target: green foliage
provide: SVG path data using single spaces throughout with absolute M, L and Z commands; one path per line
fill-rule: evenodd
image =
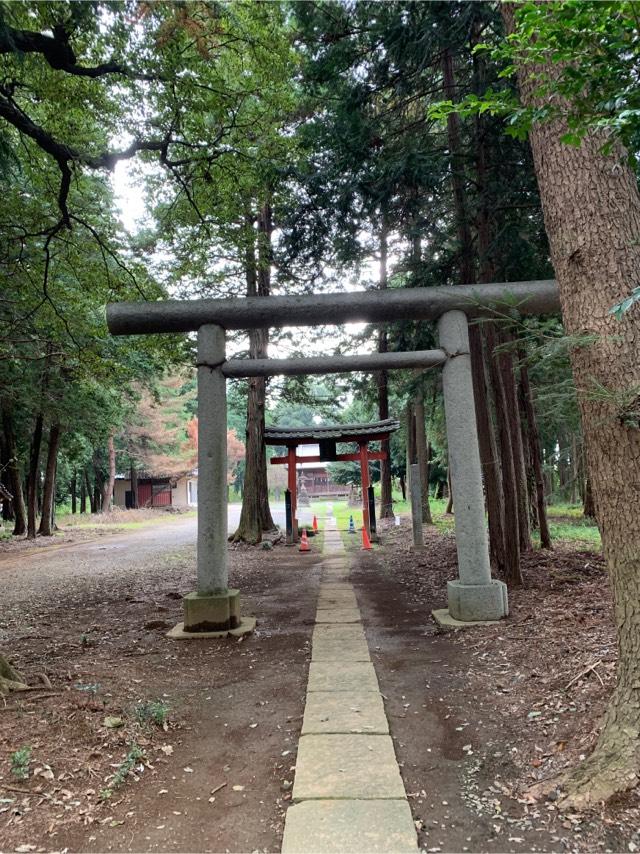
M 580 145 L 586 134 L 595 129 L 602 131 L 604 150 L 610 150 L 615 139 L 620 137 L 633 151 L 637 146 L 640 123 L 640 91 L 637 85 L 637 68 L 640 55 L 640 37 L 637 4 L 628 0 L 555 0 L 545 3 L 524 2 L 515 5 L 515 31 L 505 38 L 500 36 L 477 47 L 478 51 L 487 51 L 492 60 L 501 66 L 501 79 L 514 77 L 518 68 L 528 67 L 534 75 L 537 106 L 524 108 L 511 88 L 489 88 L 479 95 L 469 93 L 458 105 L 444 100 L 430 108 L 431 118 L 443 120 L 452 110 L 467 115 L 487 113 L 507 117 L 507 132 L 519 138 L 525 138 L 533 123 L 561 118 L 568 124 L 562 140 L 569 145 Z M 550 59 L 553 72 L 546 71 L 543 67 Z
M 152 701 L 141 701 L 136 705 L 135 710 L 136 718 L 140 724 L 146 725 L 151 723 L 158 727 L 165 728 L 168 720 L 169 712 L 169 705 L 164 701 L 159 699 Z
M 11 772 L 18 780 L 26 780 L 29 775 L 29 765 L 31 760 L 32 750 L 32 746 L 26 745 L 17 750 L 11 754 Z
M 640 286 L 634 288 L 629 296 L 612 307 L 609 311 L 609 313 L 615 316 L 617 320 L 622 320 L 626 312 L 637 303 L 640 302 Z
M 120 764 L 106 787 L 100 791 L 100 799 L 104 801 L 109 800 L 117 789 L 123 785 L 129 775 L 144 756 L 144 750 L 134 743 L 130 747 L 124 759 Z

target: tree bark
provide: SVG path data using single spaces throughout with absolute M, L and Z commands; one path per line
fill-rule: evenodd
M 132 500 L 131 509 L 139 509 L 138 486 L 138 475 L 135 463 L 132 462 L 130 469 L 130 480 Z
M 522 437 L 513 351 L 509 348 L 513 340 L 510 333 L 504 331 L 498 334 L 498 341 L 503 348 L 497 357 L 507 406 L 504 414 L 508 423 L 509 437 L 512 447 L 517 505 L 517 514 L 520 552 L 532 549 L 530 528 L 529 501 L 525 458 Z
M 93 514 L 97 512 L 97 506 L 95 498 L 95 490 L 92 488 L 88 471 L 86 468 L 84 471 L 84 481 L 86 494 L 89 500 L 90 513 Z
M 566 781 L 566 806 L 580 806 L 605 800 L 617 793 L 636 786 L 640 777 L 640 704 L 637 693 L 640 682 L 640 516 L 638 509 L 640 474 L 640 422 L 638 414 L 638 389 L 640 385 L 640 360 L 638 356 L 638 329 L 640 306 L 633 307 L 619 319 L 610 314 L 611 307 L 630 295 L 640 264 L 640 192 L 626 152 L 617 142 L 606 155 L 601 152 L 607 138 L 599 132 L 591 132 L 578 148 L 560 142 L 568 127 L 562 118 L 544 124 L 536 123 L 531 130 L 531 142 L 552 260 L 558 282 L 565 329 L 568 335 L 595 336 L 595 341 L 570 350 L 581 415 L 598 522 L 602 535 L 603 549 L 613 591 L 619 657 L 616 683 L 594 753 Z M 518 76 L 524 104 L 538 107 L 537 85 L 532 77 L 538 68 L 520 67 Z M 562 66 L 548 61 L 543 70 L 553 79 L 564 72 Z M 502 7 L 508 30 L 513 28 L 513 8 Z
M 109 434 L 107 445 L 108 449 L 108 477 L 103 487 L 102 494 L 102 502 L 101 513 L 111 513 L 111 505 L 115 483 L 116 469 L 116 460 L 114 440 L 114 431 Z
M 495 569 L 505 577 L 508 573 L 505 545 L 502 477 L 490 404 L 492 398 L 486 353 L 483 346 L 480 326 L 472 323 L 469 328 L 469 336 L 476 419 L 488 518 L 490 553 Z M 448 142 L 451 155 L 452 185 L 460 256 L 459 267 L 461 282 L 476 282 L 475 253 L 469 219 L 468 202 L 463 175 L 465 166 L 462 151 L 460 117 L 453 112 L 447 119 Z M 489 249 L 491 242 L 491 231 L 489 215 L 488 182 L 483 122 L 479 117 L 475 124 L 474 132 L 476 177 L 479 199 L 477 224 L 478 230 L 478 253 L 480 257 L 480 280 L 491 281 L 491 258 Z M 447 48 L 443 54 L 442 67 L 445 98 L 457 100 L 452 52 Z M 453 510 L 453 497 L 449 488 L 448 514 Z M 480 71 L 475 66 L 474 75 L 478 79 Z
M 413 413 L 415 424 L 415 453 L 420 475 L 422 508 L 422 523 L 433 524 L 429 498 L 429 472 L 428 445 L 426 432 L 424 398 L 422 392 L 416 396 L 413 406 Z
M 381 444 L 381 451 L 387 455 L 380 462 L 381 496 L 380 509 L 380 518 L 394 518 L 392 490 L 390 443 L 386 438 Z M 388 225 L 385 214 L 383 213 L 380 235 L 380 263 L 379 288 L 383 290 L 387 288 L 388 282 Z M 378 413 L 380 420 L 388 419 L 389 415 L 388 376 L 387 371 L 379 371 L 376 378 L 378 397 Z M 378 352 L 385 354 L 388 350 L 388 335 L 385 327 L 381 327 L 378 334 Z
M 48 443 L 47 460 L 46 464 L 41 515 L 39 530 L 39 534 L 45 536 L 52 536 L 53 532 L 53 507 L 55 500 L 55 490 L 57 459 L 60 437 L 60 423 L 55 423 L 50 426 Z
M 31 440 L 29 469 L 27 487 L 27 539 L 36 539 L 37 496 L 38 484 L 40 450 L 42 438 L 43 422 L 43 416 L 41 412 L 36 418 L 35 425 Z
M 489 354 L 489 369 L 495 398 L 501 460 L 502 479 L 504 502 L 504 525 L 505 581 L 511 586 L 520 586 L 522 582 L 520 559 L 520 543 L 518 511 L 518 498 L 516 486 L 515 465 L 510 431 L 511 427 L 507 412 L 508 403 L 503 382 L 504 370 L 500 366 L 501 353 L 496 353 L 497 339 L 494 322 L 490 321 L 483 325 L 487 347 Z
M 72 514 L 77 514 L 77 472 L 74 470 L 70 483 L 71 509 Z
M 13 497 L 12 501 L 14 516 L 14 522 L 13 535 L 23 535 L 27 528 L 27 517 L 22 485 L 22 480 L 18 455 L 12 412 L 7 404 L 2 405 L 2 415 L 3 429 L 8 457 L 8 466 L 10 489 Z
M 245 441 L 245 474 L 241 513 L 238 528 L 231 538 L 234 542 L 241 541 L 257 545 L 261 540 L 263 531 L 271 530 L 276 527 L 270 512 L 267 475 L 266 448 L 264 439 L 266 395 L 266 379 L 262 377 L 251 377 L 248 382 L 247 415 Z M 258 218 L 258 262 L 256 266 L 256 251 L 253 239 L 253 227 L 251 218 L 247 218 L 247 231 L 251 230 L 251 238 L 248 242 L 245 261 L 245 271 L 247 287 L 247 296 L 268 296 L 270 291 L 271 246 L 272 225 L 270 204 L 264 203 Z M 268 354 L 268 329 L 256 329 L 249 332 L 249 358 L 266 358 Z
M 526 364 L 524 351 L 520 350 L 519 354 L 520 366 L 520 381 L 522 392 L 522 399 L 528 427 L 528 435 L 530 447 L 530 455 L 534 477 L 537 517 L 542 549 L 552 549 L 552 543 L 548 523 L 545 498 L 543 470 L 539 435 L 528 372 L 528 368 Z

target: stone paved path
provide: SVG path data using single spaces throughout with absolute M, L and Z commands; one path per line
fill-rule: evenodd
M 352 854 L 370 852 L 417 852 L 416 833 L 395 754 L 374 668 L 370 656 L 353 587 L 349 582 L 348 562 L 339 532 L 326 529 L 322 575 L 314 633 L 305 712 L 297 759 L 292 805 L 287 812 L 282 848 L 283 854 Z M 327 527 L 335 527 L 335 520 L 327 519 Z

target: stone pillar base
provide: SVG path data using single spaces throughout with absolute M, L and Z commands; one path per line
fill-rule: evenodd
M 237 628 L 240 623 L 240 592 L 236 589 L 229 589 L 222 593 L 205 594 L 194 592 L 188 594 L 183 598 L 184 610 L 184 631 L 193 633 L 226 631 Z
M 448 582 L 447 588 L 448 594 L 448 612 L 456 620 L 465 622 L 470 621 L 494 621 L 507 616 L 509 612 L 508 605 L 507 586 L 502 582 L 495 579 L 486 584 L 474 585 L 466 585 L 457 580 Z

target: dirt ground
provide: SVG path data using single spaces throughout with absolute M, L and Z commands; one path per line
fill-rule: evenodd
M 181 596 L 193 588 L 194 573 L 193 519 L 172 525 L 0 563 L 3 605 L 0 615 L 0 646 L 33 685 L 44 672 L 51 684 L 0 703 L 0 851 L 278 851 L 295 769 L 296 750 L 301 726 L 319 574 L 318 542 L 311 556 L 278 545 L 270 550 L 239 548 L 231 550 L 231 582 L 242 589 L 243 612 L 259 616 L 258 632 L 241 641 L 179 643 L 167 640 L 164 633 L 181 618 Z M 591 747 L 614 678 L 615 648 L 606 576 L 598 554 L 559 547 L 549 554 L 538 551 L 525 556 L 526 588 L 510 595 L 512 615 L 501 624 L 445 634 L 437 632 L 430 611 L 445 604 L 446 579 L 455 577 L 455 542 L 450 535 L 427 530 L 427 551 L 417 556 L 409 550 L 409 527 L 385 530 L 381 547 L 369 554 L 353 549 L 353 577 L 398 756 L 423 851 L 635 851 L 640 844 L 640 801 L 636 792 L 598 813 L 562 816 L 553 801 L 536 802 L 527 791 L 533 784 L 578 761 Z M 29 778 L 20 780 L 11 769 L 12 753 L 29 746 Z
M 310 642 L 318 585 L 317 553 L 303 557 L 283 546 L 269 551 L 237 548 L 231 552 L 231 582 L 242 589 L 243 613 L 259 615 L 259 629 L 247 640 L 181 643 L 165 639 L 165 631 L 181 619 L 181 596 L 194 587 L 194 546 L 164 544 L 158 531 L 155 551 L 123 557 L 119 551 L 93 552 L 94 577 L 89 584 L 73 550 L 63 550 L 37 562 L 38 574 L 49 579 L 43 589 L 29 568 L 0 571 L 5 598 L 0 619 L 0 649 L 10 651 L 15 664 L 33 685 L 44 671 L 53 687 L 11 697 L 0 711 L 0 850 L 141 851 L 278 851 L 303 714 Z M 22 746 L 31 747 L 30 777 L 19 781 L 11 771 L 11 754 Z M 168 708 L 166 729 L 143 717 L 141 704 L 160 702 Z M 113 786 L 113 776 L 129 755 L 132 769 L 121 786 Z M 123 725 L 109 728 L 110 717 Z
M 12 522 L 4 522 L 0 542 L 0 562 L 14 555 L 20 555 L 27 552 L 36 554 L 47 550 L 80 542 L 86 542 L 113 535 L 123 533 L 132 528 L 171 524 L 173 520 L 180 521 L 187 515 L 195 516 L 194 510 L 182 510 L 178 508 L 125 510 L 115 506 L 108 514 L 69 514 L 61 517 L 57 520 L 55 532 L 50 536 L 39 536 L 34 540 L 29 540 L 24 536 L 11 536 Z
M 407 529 L 387 529 L 382 548 L 372 555 L 359 553 L 354 578 L 400 764 L 424 851 L 636 851 L 640 845 L 640 797 L 636 791 L 604 809 L 585 814 L 561 814 L 553 799 L 537 802 L 529 791 L 534 784 L 578 763 L 591 750 L 614 679 L 616 653 L 610 594 L 601 556 L 557 545 L 553 552 L 536 551 L 524 556 L 526 587 L 510 594 L 511 616 L 498 625 L 466 629 L 462 632 L 438 632 L 430 616 L 431 608 L 446 607 L 446 580 L 456 577 L 455 538 L 425 528 L 427 548 L 420 556 L 409 551 Z

